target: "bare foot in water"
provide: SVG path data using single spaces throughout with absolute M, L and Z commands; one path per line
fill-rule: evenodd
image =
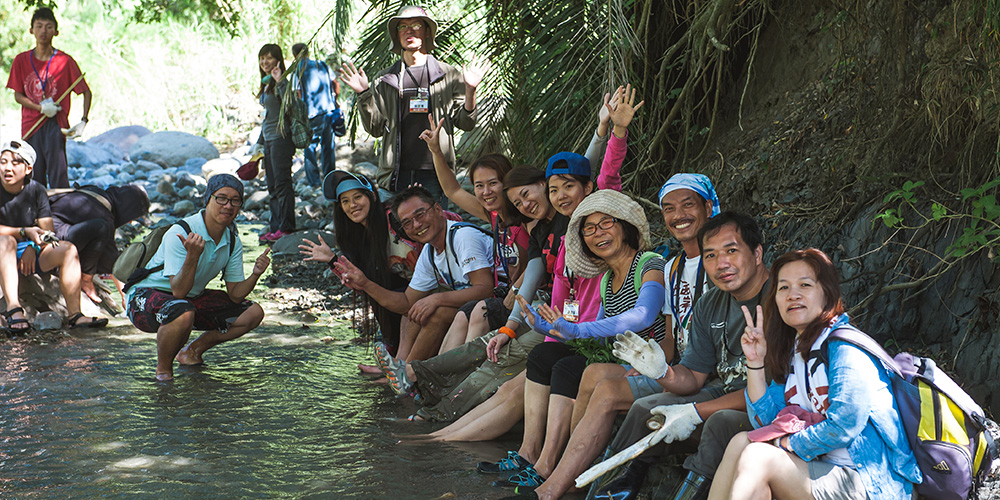
M 357 366 L 361 374 L 368 375 L 383 375 L 382 370 L 378 366 L 363 364 L 358 364 Z
M 156 381 L 164 382 L 165 381 L 169 381 L 173 380 L 173 376 L 172 373 L 157 373 L 155 376 Z
M 81 289 L 87 296 L 90 300 L 96 304 L 103 303 L 97 292 L 93 280 L 93 275 L 85 274 L 81 274 Z
M 197 353 L 189 348 L 184 348 L 176 355 L 175 359 L 182 365 L 198 365 L 203 364 L 203 360 L 200 354 Z

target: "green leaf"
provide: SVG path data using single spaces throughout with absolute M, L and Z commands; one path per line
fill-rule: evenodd
M 946 215 L 947 211 L 946 207 L 945 207 L 939 203 L 935 202 L 932 205 L 932 217 L 935 221 L 939 221 Z

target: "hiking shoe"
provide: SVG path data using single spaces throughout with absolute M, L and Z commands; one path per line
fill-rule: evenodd
M 404 363 L 398 360 L 397 360 L 389 353 L 387 348 L 384 343 L 378 341 L 375 345 L 376 360 L 379 367 L 387 378 L 390 376 L 391 371 L 398 369 L 399 365 Z
M 406 361 L 398 361 L 395 366 L 389 365 L 385 374 L 389 382 L 390 386 L 397 395 L 406 395 L 410 394 L 414 384 L 408 378 L 406 371 Z
M 264 241 L 274 242 L 289 234 L 280 230 L 276 230 L 276 231 L 266 234 L 261 237 Z
M 531 464 L 515 451 L 507 451 L 507 457 L 496 462 L 479 462 L 476 468 L 478 472 L 483 473 L 517 472 Z
M 535 470 L 533 465 L 529 464 L 522 469 L 517 473 L 511 476 L 506 480 L 492 482 L 493 486 L 504 487 L 516 487 L 521 486 L 536 487 L 542 484 L 544 480 Z

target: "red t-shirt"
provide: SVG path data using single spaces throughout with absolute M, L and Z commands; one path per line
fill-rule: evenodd
M 14 59 L 6 87 L 15 91 L 23 93 L 33 102 L 39 103 L 46 98 L 51 98 L 55 101 L 72 85 L 81 74 L 79 67 L 73 58 L 57 48 L 50 60 L 40 60 L 34 57 L 33 49 L 19 54 Z M 22 106 L 22 135 L 26 134 L 43 115 L 38 111 Z M 70 95 L 67 95 L 59 104 L 62 109 L 54 116 L 61 128 L 69 128 Z M 72 90 L 79 95 L 89 89 L 85 80 L 81 79 Z

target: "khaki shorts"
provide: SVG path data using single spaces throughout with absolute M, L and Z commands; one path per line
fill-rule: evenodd
M 867 492 L 858 472 L 852 468 L 836 465 L 820 460 L 808 461 L 809 476 L 811 480 L 811 490 L 815 500 L 863 500 L 868 498 Z

